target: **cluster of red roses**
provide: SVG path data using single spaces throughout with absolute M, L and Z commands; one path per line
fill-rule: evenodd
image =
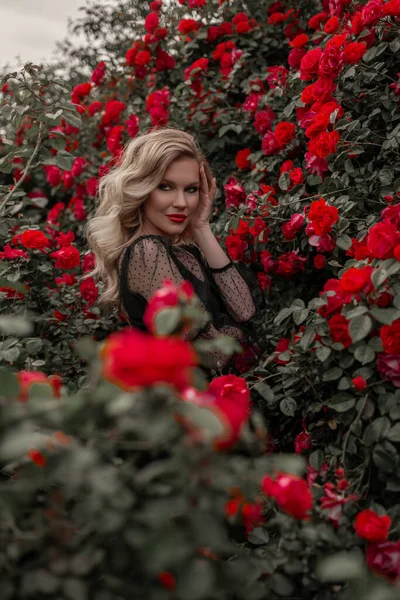
M 71 231 L 58 233 L 54 228 L 48 227 L 47 230 L 49 237 L 39 229 L 26 229 L 20 233 L 16 233 L 0 254 L 0 260 L 21 261 L 28 261 L 35 252 L 40 252 L 54 259 L 54 268 L 64 271 L 70 271 L 80 267 L 82 274 L 89 272 L 94 268 L 94 255 L 91 251 L 84 255 L 81 262 L 81 255 L 79 251 L 73 244 L 76 235 Z M 83 311 L 87 318 L 97 318 L 99 317 L 88 309 L 94 304 L 98 296 L 98 288 L 92 276 L 81 280 L 79 286 L 80 296 L 84 303 Z M 53 288 L 53 281 L 47 284 L 49 294 L 54 293 L 62 294 L 62 290 L 78 283 L 76 274 L 63 272 L 62 276 L 55 277 L 54 282 L 57 287 Z M 53 316 L 59 321 L 64 321 L 68 319 L 68 315 L 56 309 Z M 64 307 L 72 312 L 77 311 L 77 306 L 73 304 Z M 12 246 L 21 246 L 31 251 L 28 253 L 20 248 L 16 248 Z M 63 210 L 65 206 L 61 203 L 57 210 Z

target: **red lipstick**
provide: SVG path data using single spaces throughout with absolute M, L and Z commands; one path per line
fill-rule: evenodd
M 184 214 L 168 214 L 167 217 L 172 221 L 178 223 L 182 223 L 186 220 L 187 216 Z

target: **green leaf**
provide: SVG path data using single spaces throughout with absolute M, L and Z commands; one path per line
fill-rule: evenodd
M 325 558 L 318 563 L 316 571 L 317 578 L 321 581 L 326 582 L 339 582 L 357 579 L 365 575 L 365 568 L 362 555 L 348 552 L 342 552 L 329 557 Z
M 400 318 L 400 310 L 391 307 L 385 308 L 371 307 L 370 313 L 376 320 L 383 324 L 391 325 L 394 320 Z
M 299 325 L 304 322 L 304 320 L 308 317 L 309 313 L 308 309 L 304 308 L 302 309 L 294 310 L 292 316 L 294 321 L 296 325 Z
M 375 353 L 371 347 L 366 345 L 367 344 L 364 344 L 358 347 L 357 347 L 354 353 L 355 358 L 362 364 L 366 364 L 374 360 L 375 358 Z
M 177 307 L 173 307 L 169 308 L 165 308 L 158 312 L 155 319 L 155 328 L 158 335 L 167 335 L 171 334 L 175 332 L 181 320 L 181 310 Z
M 294 309 L 294 307 L 288 307 L 290 308 L 285 308 L 281 310 L 275 318 L 273 323 L 275 324 L 273 325 L 279 325 L 287 318 L 291 315 Z
M 379 179 L 383 186 L 384 185 L 391 185 L 391 184 L 393 180 L 393 173 L 392 169 L 384 168 L 378 174 Z
M 371 276 L 371 280 L 375 288 L 378 289 L 386 280 L 388 276 L 388 274 L 386 270 L 382 268 L 377 268 L 379 269 L 375 269 Z
M 323 381 L 334 381 L 339 379 L 342 375 L 343 371 L 338 367 L 334 367 L 324 372 L 323 377 L 322 376 Z
M 255 545 L 264 545 L 269 543 L 270 537 L 268 531 L 262 528 L 255 528 L 248 534 L 247 538 L 249 542 Z
M 374 443 L 378 442 L 385 438 L 390 428 L 391 423 L 387 416 L 383 416 L 376 419 L 366 427 L 363 436 L 363 441 L 366 446 L 370 446 Z
M 300 341 L 300 345 L 303 350 L 307 350 L 314 340 L 316 334 L 315 330 L 310 327 L 309 327 L 304 331 Z
M 290 176 L 288 172 L 283 172 L 280 176 L 278 182 L 278 184 L 281 190 L 286 191 L 289 189 L 290 185 Z
M 256 391 L 268 402 L 266 403 L 273 403 L 275 398 L 274 392 L 270 386 L 264 382 L 260 382 L 258 383 L 257 383 L 253 386 Z
M 19 385 L 15 374 L 8 370 L 0 368 L 0 397 L 15 399 L 19 396 Z
M 312 468 L 318 471 L 320 470 L 323 464 L 324 460 L 324 453 L 319 449 L 311 453 L 309 457 L 309 463 Z
M 396 423 L 395 425 L 391 427 L 389 431 L 387 433 L 387 438 L 389 441 L 399 443 L 400 441 L 400 423 Z
M 354 407 L 356 403 L 356 399 L 348 393 L 343 392 L 335 395 L 329 402 L 330 407 L 337 412 L 341 413 L 346 412 L 350 410 Z
M 283 399 L 280 403 L 280 409 L 282 413 L 286 416 L 293 417 L 297 408 L 297 404 L 294 398 L 288 397 Z
M 176 596 L 183 600 L 207 600 L 214 595 L 213 592 L 215 584 L 215 580 L 216 574 L 210 561 L 206 560 L 194 559 L 186 565 L 177 581 L 176 592 Z
M 349 334 L 352 339 L 353 343 L 361 340 L 365 338 L 371 330 L 373 326 L 372 319 L 367 315 L 360 315 L 350 320 L 349 329 Z
M 351 247 L 352 243 L 352 239 L 347 235 L 346 234 L 342 234 L 336 241 L 336 245 L 343 250 L 347 250 Z
M 318 359 L 322 362 L 326 362 L 325 361 L 330 355 L 332 351 L 329 347 L 320 345 L 322 346 L 317 347 L 316 351 L 316 355 Z
M 378 469 L 385 473 L 390 475 L 395 472 L 398 466 L 398 453 L 395 447 L 389 441 L 385 440 L 374 447 L 373 454 L 373 460 Z

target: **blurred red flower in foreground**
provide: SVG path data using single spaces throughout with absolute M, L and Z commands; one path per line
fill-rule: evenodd
M 359 513 L 356 518 L 354 526 L 358 536 L 371 542 L 382 542 L 387 540 L 388 535 L 391 523 L 391 518 L 386 515 L 380 517 L 377 513 L 370 509 L 366 509 Z
M 280 508 L 297 519 L 309 519 L 308 514 L 313 505 L 313 500 L 311 492 L 305 480 L 295 475 L 284 473 L 279 473 L 274 480 L 269 476 L 265 477 L 262 482 L 262 490 L 265 495 L 275 499 Z
M 103 363 L 102 374 L 105 379 L 126 390 L 130 391 L 137 388 L 166 383 L 175 387 L 181 391 L 192 384 L 192 369 L 198 362 L 197 354 L 189 342 L 173 337 L 155 338 L 148 334 L 136 329 L 127 328 L 122 331 L 110 335 L 105 342 L 100 352 L 100 356 Z

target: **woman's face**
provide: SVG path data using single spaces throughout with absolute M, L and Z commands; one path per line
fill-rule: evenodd
M 199 164 L 195 158 L 184 157 L 171 163 L 165 172 L 163 180 L 156 189 L 151 192 L 145 202 L 143 209 L 144 213 L 143 232 L 147 234 L 166 235 L 172 237 L 182 233 L 190 222 L 191 217 L 197 208 L 199 197 L 200 181 Z

